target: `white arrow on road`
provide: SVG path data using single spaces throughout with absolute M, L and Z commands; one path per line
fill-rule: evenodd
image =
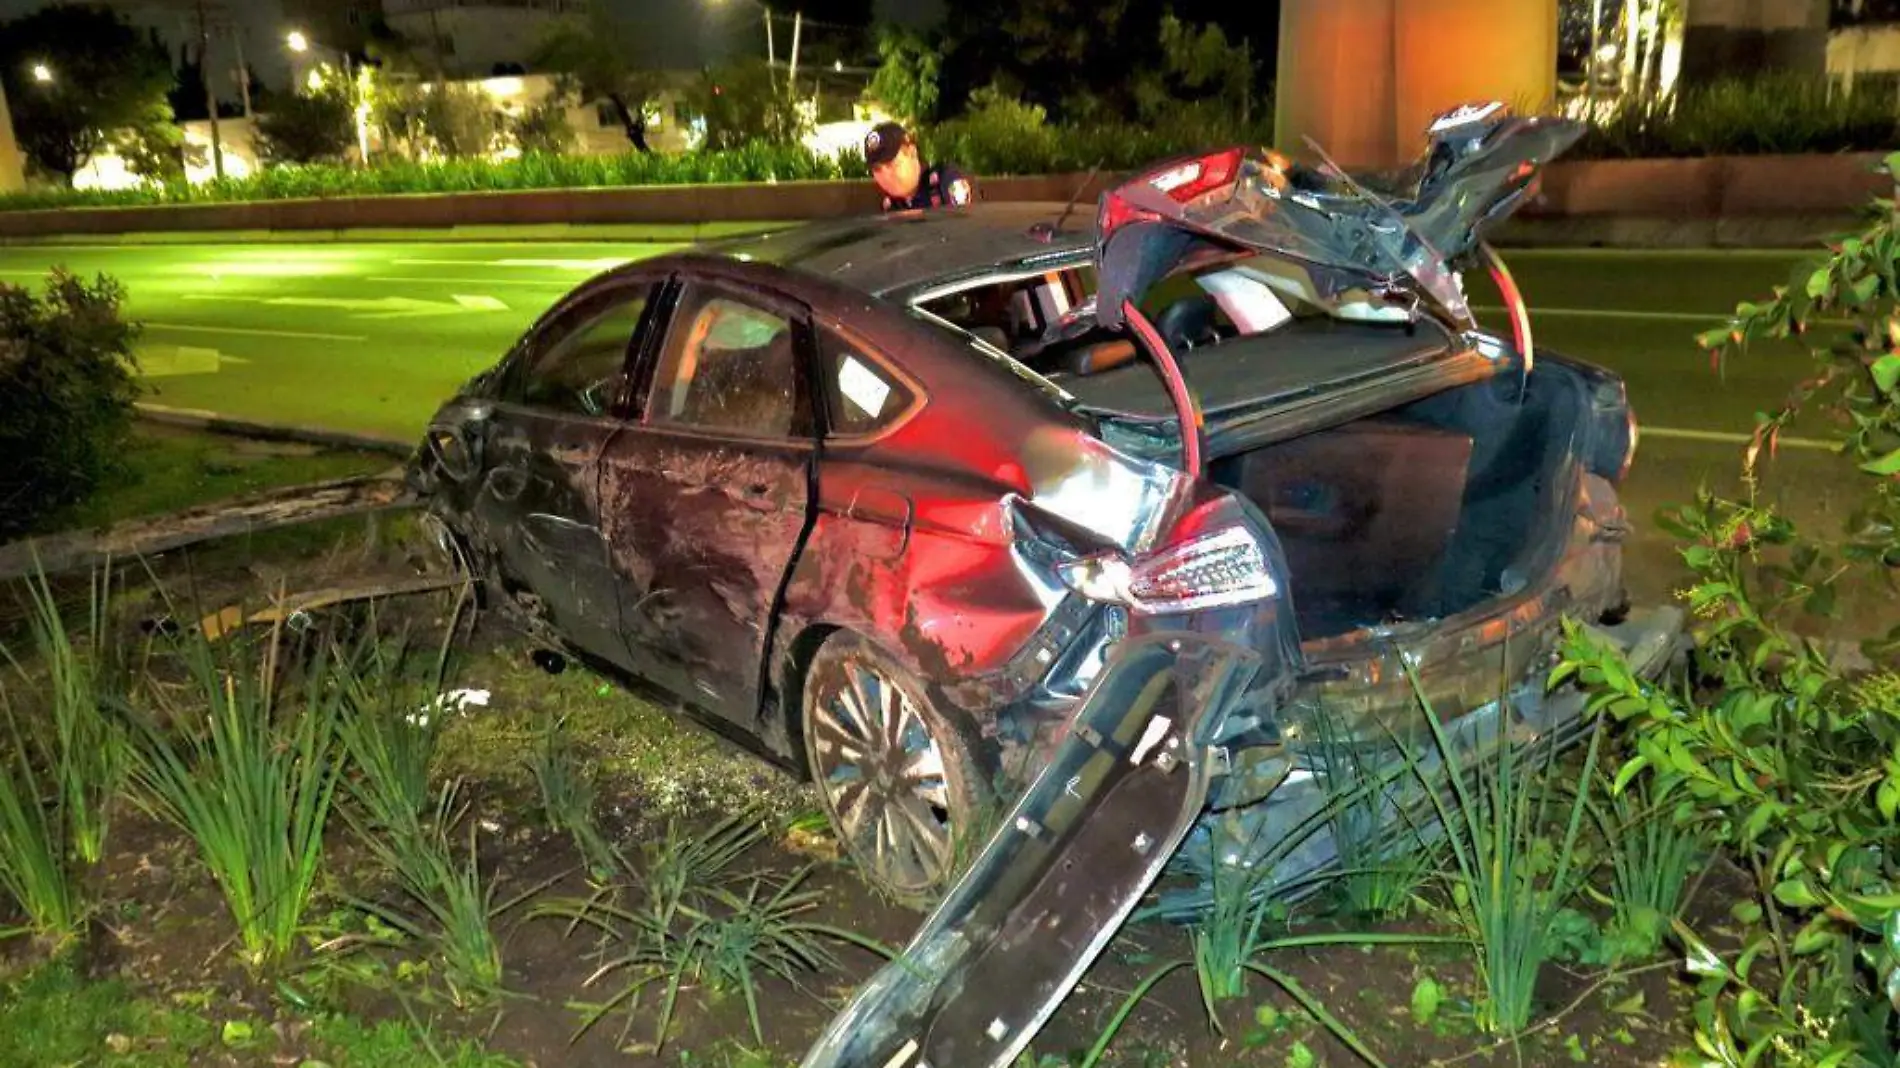
M 522 268 L 542 268 L 594 272 L 609 270 L 632 261 L 627 256 L 589 259 L 531 258 L 516 258 L 487 261 L 444 259 L 393 259 L 390 263 L 401 266 L 515 267 Z
M 158 343 L 145 343 L 137 348 L 134 372 L 140 376 L 149 378 L 218 373 L 226 363 L 247 363 L 247 360 L 225 354 L 214 348 L 210 348 Z
M 509 306 L 493 296 L 453 294 L 451 302 L 392 296 L 380 298 L 338 298 L 287 296 L 277 297 L 252 297 L 217 294 L 189 294 L 186 299 L 255 303 L 275 306 L 329 308 L 353 312 L 352 319 L 387 319 L 425 317 L 474 312 L 507 311 Z

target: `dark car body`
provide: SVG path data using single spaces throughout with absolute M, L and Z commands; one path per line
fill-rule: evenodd
M 1334 859 L 1328 839 L 1277 849 L 1323 802 L 1307 743 L 1318 717 L 1368 749 L 1421 738 L 1423 702 L 1460 738 L 1477 739 L 1488 724 L 1560 742 L 1582 719 L 1578 693 L 1545 694 L 1543 671 L 1565 617 L 1610 629 L 1644 670 L 1664 656 L 1680 621 L 1667 613 L 1626 613 L 1619 546 L 1629 526 L 1615 495 L 1635 449 L 1635 424 L 1620 380 L 1595 367 L 1478 329 L 1450 261 L 1479 253 L 1482 226 L 1510 210 L 1539 162 L 1575 132 L 1485 111 L 1434 129 L 1434 153 L 1405 204 L 1241 151 L 1161 166 L 1106 198 L 1093 228 L 1052 226 L 1059 208 L 995 206 L 823 223 L 622 266 L 579 287 L 435 417 L 413 475 L 493 603 L 551 642 L 647 683 L 817 780 L 839 833 L 871 881 L 910 901 L 933 901 L 953 878 L 952 848 L 989 792 L 1019 799 L 894 972 L 879 978 L 814 1053 L 811 1064 L 1002 1064 L 1016 1054 L 1169 862 L 1192 874 L 1265 862 L 1291 888 Z M 1206 907 L 1204 888 L 1165 899 L 1176 914 Z

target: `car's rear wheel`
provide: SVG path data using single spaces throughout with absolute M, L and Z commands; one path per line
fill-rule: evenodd
M 985 791 L 974 749 L 965 732 L 930 704 L 924 687 L 898 663 L 861 636 L 843 632 L 828 637 L 808 666 L 802 696 L 802 730 L 809 768 L 836 832 L 868 883 L 897 901 L 919 908 L 933 903 L 953 878 L 960 858 L 970 854 Z

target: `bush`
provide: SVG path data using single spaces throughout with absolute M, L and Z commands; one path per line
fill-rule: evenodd
M 136 329 L 121 318 L 122 286 L 103 276 L 90 284 L 63 270 L 56 270 L 41 293 L 0 283 L 0 458 L 0 541 L 38 532 L 88 497 L 116 468 L 128 438 L 138 389 L 130 365 Z
M 555 94 L 548 97 L 509 120 L 509 132 L 514 142 L 524 155 L 558 156 L 573 149 L 574 134 L 567 121 L 568 100 L 564 94 Z
M 1590 131 L 1568 155 L 1573 158 L 1671 158 L 1736 155 L 1885 151 L 1895 143 L 1900 117 L 1889 95 L 1869 90 L 1849 97 L 1830 89 L 1826 81 L 1795 74 L 1726 80 L 1681 92 L 1674 99 L 1631 101 Z
M 1786 409 L 1760 419 L 1743 459 L 1745 496 L 1736 501 L 1705 494 L 1663 518 L 1695 580 L 1685 596 L 1697 619 L 1695 671 L 1678 684 L 1648 684 L 1633 676 L 1621 657 L 1579 628 L 1570 629 L 1557 678 L 1574 675 L 1598 694 L 1594 703 L 1625 725 L 1630 750 L 1614 783 L 1621 790 L 1640 780 L 1654 802 L 1720 847 L 1753 882 L 1754 895 L 1733 910 L 1743 950 L 1722 955 L 1680 920 L 1673 926 L 1690 972 L 1702 980 L 1695 1041 L 1713 1064 L 1891 1065 L 1900 1042 L 1900 866 L 1900 674 L 1893 670 L 1900 629 L 1863 645 L 1875 669 L 1852 674 L 1811 637 L 1815 615 L 1832 615 L 1836 588 L 1892 581 L 1900 547 L 1900 265 L 1900 223 L 1885 209 L 1866 231 L 1832 244 L 1826 261 L 1805 266 L 1767 301 L 1740 304 L 1730 323 L 1700 338 L 1719 360 L 1737 355 L 1751 341 L 1801 339 L 1812 356 Z M 1837 540 L 1805 535 L 1757 497 L 1757 461 L 1799 411 L 1818 407 L 1849 429 L 1840 453 L 1867 476 L 1864 496 Z M 1898 153 L 1887 158 L 1887 173 L 1900 173 Z
M 347 88 L 337 84 L 327 84 L 316 92 L 283 97 L 276 101 L 269 112 L 258 118 L 259 147 L 265 159 L 273 163 L 306 164 L 341 160 L 354 145 L 354 108 Z
M 1215 107 L 1179 105 L 1162 120 L 1150 124 L 1104 123 L 1082 126 L 1051 126 L 1042 107 L 1023 103 L 990 88 L 973 95 L 973 107 L 964 116 L 920 133 L 921 146 L 928 159 L 948 161 L 977 176 L 1085 171 L 1098 166 L 1110 171 L 1133 169 L 1173 155 L 1232 144 L 1271 142 L 1271 125 L 1245 126 Z

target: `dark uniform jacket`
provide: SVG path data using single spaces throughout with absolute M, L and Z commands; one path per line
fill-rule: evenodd
M 935 164 L 922 171 L 916 191 L 908 198 L 894 198 L 886 196 L 883 201 L 883 211 L 890 212 L 950 206 L 968 205 L 974 200 L 974 185 L 950 164 Z

